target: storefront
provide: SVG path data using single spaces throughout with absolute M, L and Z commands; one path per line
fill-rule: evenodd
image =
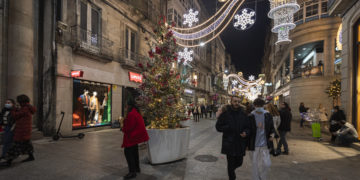
M 112 85 L 108 84 L 90 81 L 85 80 L 73 79 L 73 104 L 72 125 L 73 129 L 79 129 L 91 127 L 111 125 L 112 103 Z

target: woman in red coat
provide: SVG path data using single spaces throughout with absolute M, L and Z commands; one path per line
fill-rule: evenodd
M 125 176 L 124 175 L 124 179 L 131 179 L 136 177 L 136 172 L 140 173 L 139 159 L 138 144 L 149 140 L 149 137 L 146 130 L 143 118 L 140 114 L 135 102 L 136 101 L 130 100 L 129 100 L 127 104 L 127 108 L 128 112 L 127 116 L 124 121 L 124 124 L 122 130 L 124 134 L 122 147 L 125 148 L 124 151 L 125 155 L 128 165 L 129 169 L 129 173 Z
M 32 124 L 32 115 L 35 113 L 36 109 L 30 104 L 30 100 L 28 96 L 24 95 L 17 96 L 17 101 L 20 105 L 20 109 L 14 109 L 11 114 L 15 121 L 15 126 L 14 135 L 13 139 L 14 141 L 11 147 L 6 154 L 5 157 L 6 162 L 5 162 L 0 165 L 10 166 L 13 160 L 17 158 L 20 155 L 25 154 L 29 157 L 21 162 L 34 161 L 33 151 L 33 147 L 31 142 Z

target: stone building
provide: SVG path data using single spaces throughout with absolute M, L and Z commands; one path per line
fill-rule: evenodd
M 348 121 L 353 123 L 357 129 L 360 134 L 360 96 L 359 92 L 360 86 L 360 41 L 360 1 L 356 0 L 329 0 L 328 6 L 330 15 L 339 17 L 342 21 L 342 28 L 339 32 L 339 42 L 340 47 L 342 46 L 341 58 L 342 62 L 341 67 L 341 105 L 346 113 L 347 119 Z
M 294 14 L 294 21 L 297 26 L 290 33 L 290 39 L 293 41 L 289 44 L 276 46 L 275 43 L 277 35 L 273 33 L 267 38 L 265 54 L 263 58 L 263 65 L 262 72 L 266 75 L 267 85 L 265 91 L 268 96 L 272 96 L 276 105 L 282 102 L 288 102 L 292 110 L 294 116 L 297 120 L 300 116 L 298 110 L 300 102 L 304 102 L 307 108 L 318 108 L 321 103 L 324 107 L 329 115 L 333 105 L 332 98 L 329 98 L 327 93 L 325 92 L 331 81 L 340 77 L 340 66 L 341 62 L 337 61 L 340 52 L 336 47 L 336 43 L 337 32 L 340 25 L 341 19 L 337 17 L 329 17 L 327 9 L 327 0 L 315 0 L 307 1 L 297 0 L 301 10 Z

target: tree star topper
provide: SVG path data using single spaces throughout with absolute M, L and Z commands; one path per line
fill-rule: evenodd
M 195 23 L 199 21 L 199 20 L 196 16 L 200 13 L 197 11 L 193 12 L 193 11 L 194 10 L 190 9 L 188 14 L 184 14 L 183 16 L 185 19 L 186 20 L 182 23 L 185 25 L 188 24 L 189 27 L 192 27 L 193 23 L 195 22 Z
M 255 80 L 255 76 L 254 75 L 250 75 L 249 77 L 249 81 L 254 81 Z
M 188 48 L 184 48 L 184 50 L 185 51 L 181 52 L 178 53 L 179 57 L 179 59 L 178 57 L 180 63 L 183 58 L 184 60 L 184 65 L 186 65 L 193 60 L 193 57 L 191 55 L 193 54 L 193 50 L 190 50 L 189 52 Z
M 255 15 L 255 11 L 254 11 L 250 9 L 246 8 L 241 11 L 241 15 L 237 14 L 235 16 L 235 20 L 234 27 L 237 28 L 240 26 L 241 26 L 240 29 L 243 30 L 244 30 L 250 27 L 250 26 L 254 24 L 255 20 L 253 18 Z

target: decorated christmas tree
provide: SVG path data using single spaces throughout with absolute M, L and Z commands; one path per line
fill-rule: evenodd
M 184 118 L 183 116 L 184 108 L 181 102 L 180 98 L 183 91 L 183 85 L 180 83 L 182 78 L 179 72 L 176 68 L 176 64 L 178 63 L 178 46 L 171 30 L 171 26 L 166 24 L 165 17 L 159 23 L 156 29 L 154 29 L 154 35 L 155 43 L 147 38 L 146 39 L 150 49 L 148 53 L 148 59 L 146 64 L 139 64 L 139 66 L 143 71 L 143 78 L 144 80 L 140 87 L 141 97 L 140 95 L 139 102 L 144 116 L 150 124 L 150 128 L 163 129 L 179 127 L 179 122 Z
M 341 81 L 337 79 L 333 81 L 332 81 L 326 90 L 326 92 L 329 96 L 333 98 L 333 106 L 338 105 L 339 98 L 341 94 Z

